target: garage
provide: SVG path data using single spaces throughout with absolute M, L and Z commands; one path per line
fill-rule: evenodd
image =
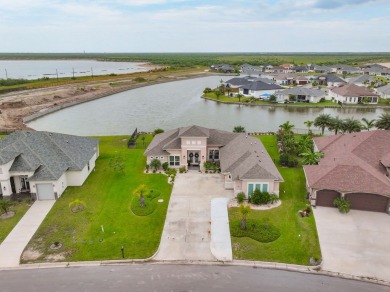
M 334 207 L 333 202 L 336 198 L 340 197 L 340 193 L 336 191 L 332 190 L 319 190 L 321 191 L 317 191 L 316 200 L 316 206 Z
M 36 185 L 37 191 L 37 196 L 38 200 L 53 200 L 55 199 L 53 186 L 51 183 L 48 183 L 44 184 L 38 184 Z
M 386 212 L 387 214 L 387 210 L 389 202 L 389 198 L 387 197 L 375 194 L 365 193 L 351 193 L 346 195 L 346 198 L 351 201 L 351 209 L 367 211 L 382 212 Z

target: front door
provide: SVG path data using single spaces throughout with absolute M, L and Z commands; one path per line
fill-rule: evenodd
M 29 182 L 27 178 L 28 177 L 21 177 L 21 187 L 23 191 L 30 191 L 30 187 Z
M 199 165 L 199 153 L 194 151 L 192 152 L 190 152 L 189 156 L 190 164 L 193 165 Z

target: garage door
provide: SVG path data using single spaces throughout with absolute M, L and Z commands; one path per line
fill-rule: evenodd
M 51 184 L 38 184 L 36 185 L 37 189 L 37 194 L 38 200 L 53 200 L 55 199 L 54 194 L 53 185 Z
M 334 199 L 340 196 L 340 193 L 336 191 L 332 190 L 319 190 L 321 191 L 317 191 L 316 207 L 317 206 L 323 206 L 330 207 L 334 207 L 333 203 Z
M 387 209 L 389 198 L 382 196 L 374 194 L 360 193 L 352 193 L 346 195 L 346 198 L 351 201 L 351 209 L 380 212 L 387 212 Z

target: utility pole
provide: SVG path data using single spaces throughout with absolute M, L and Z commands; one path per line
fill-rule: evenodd
M 73 74 L 73 79 L 75 79 L 74 75 L 75 71 L 74 73 L 74 68 L 72 68 L 73 72 L 72 70 Z
M 94 77 L 93 74 L 93 67 L 91 67 L 91 69 L 92 79 Z
M 7 69 L 5 69 L 6 81 L 8 78 Z
M 58 69 L 56 69 L 56 70 L 57 82 L 58 80 Z

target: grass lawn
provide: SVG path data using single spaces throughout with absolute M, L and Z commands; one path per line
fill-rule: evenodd
M 5 219 L 0 219 L 0 245 L 3 241 L 8 235 L 23 216 L 27 211 L 29 208 L 28 204 L 27 204 L 26 200 L 23 200 L 20 202 L 15 201 L 13 206 L 10 209 L 10 211 L 14 211 L 16 213 L 13 217 Z M 4 214 L 3 213 L 1 209 L 0 214 Z
M 239 102 L 248 102 L 251 98 L 249 97 L 243 97 L 239 100 L 239 99 L 235 97 L 231 97 L 224 95 L 219 96 L 219 98 L 216 97 L 215 93 L 211 92 L 212 93 L 207 93 L 203 95 L 206 96 L 206 97 L 217 101 L 226 102 L 236 103 Z
M 81 187 L 68 187 L 60 199 L 56 203 L 26 248 L 42 254 L 35 261 L 61 260 L 74 261 L 121 259 L 121 246 L 124 247 L 125 258 L 146 258 L 152 256 L 158 248 L 163 228 L 172 187 L 167 182 L 167 176 L 160 174 L 144 174 L 146 159 L 143 155 L 146 145 L 151 141 L 152 137 L 147 135 L 144 146 L 139 138 L 135 149 L 127 149 L 128 136 L 98 137 L 100 141 L 100 155 L 96 163 L 96 168 Z M 154 211 L 149 216 L 136 216 L 131 210 L 131 204 L 133 197 L 133 192 L 140 184 L 145 184 L 149 188 L 161 193 L 156 200 L 163 199 L 164 203 L 159 203 Z M 124 159 L 124 174 L 114 170 L 108 165 L 111 159 L 119 156 Z M 86 210 L 76 213 L 70 212 L 69 203 L 76 199 L 86 202 Z M 58 250 L 48 249 L 55 242 L 60 242 L 64 245 Z
M 278 168 L 285 181 L 280 188 L 280 196 L 282 205 L 274 209 L 263 211 L 251 211 L 248 216 L 248 220 L 257 220 L 263 222 L 270 222 L 281 231 L 281 235 L 277 240 L 267 243 L 262 243 L 247 237 L 232 237 L 232 241 L 233 255 L 235 259 L 242 259 L 289 263 L 293 264 L 308 265 L 310 257 L 321 258 L 321 253 L 314 218 L 313 216 L 302 218 L 298 215 L 298 210 L 304 209 L 307 203 L 305 199 L 306 190 L 304 173 L 301 167 L 297 168 Z M 263 143 L 271 157 L 278 161 L 279 156 L 275 136 L 261 136 L 260 139 Z M 229 216 L 232 221 L 240 219 L 238 208 L 229 208 Z

